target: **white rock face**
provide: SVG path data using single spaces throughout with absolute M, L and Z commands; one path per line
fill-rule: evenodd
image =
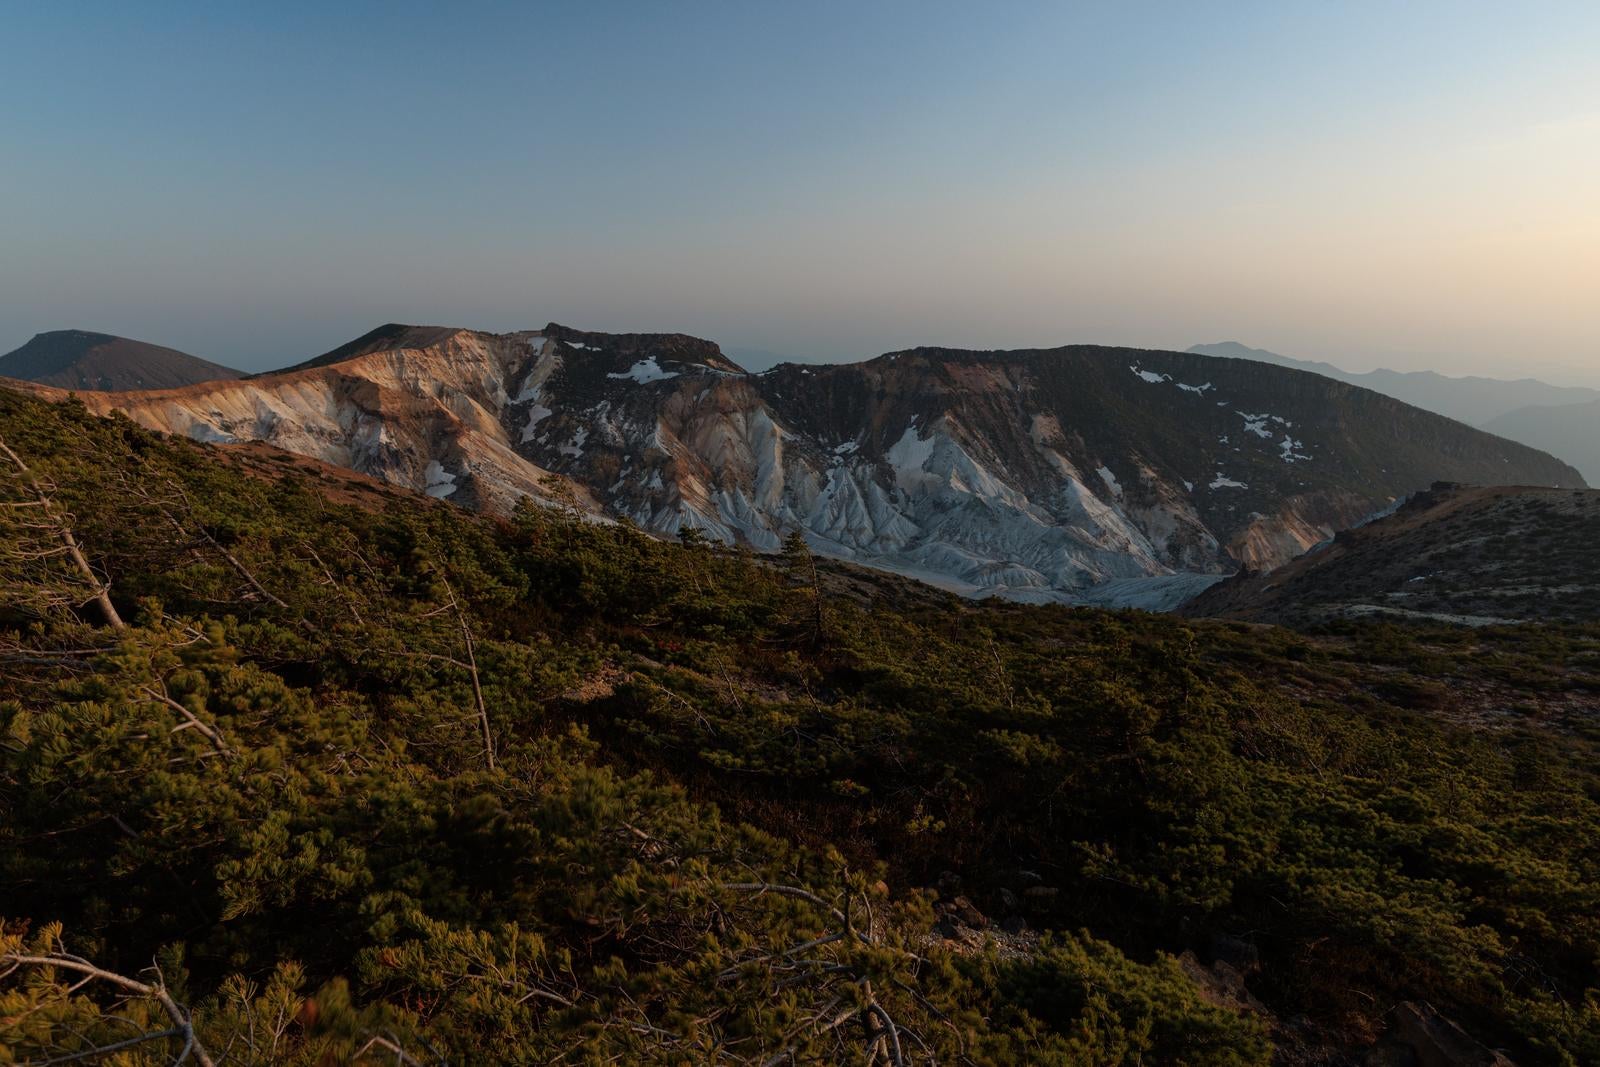
M 143 393 L 82 394 L 94 410 L 121 409 L 146 426 L 211 442 L 262 441 L 468 506 L 505 513 L 522 498 L 574 500 L 600 520 L 621 516 L 668 537 L 689 526 L 715 538 L 773 551 L 795 529 L 819 552 L 920 578 L 969 595 L 1166 609 L 1242 563 L 1257 567 L 1279 564 L 1428 480 L 1478 471 L 1530 470 L 1527 450 L 1478 433 L 1440 470 L 1399 472 L 1339 459 L 1336 448 L 1354 432 L 1312 375 L 1274 368 L 1233 375 L 1207 357 L 1106 350 L 979 354 L 920 349 L 850 366 L 784 367 L 748 376 L 708 343 L 676 335 L 604 335 L 552 326 L 538 332 L 499 335 L 433 328 L 385 327 L 322 361 L 275 374 Z M 1396 437 L 1373 454 L 1393 455 L 1423 414 L 1406 409 L 1382 423 Z M 1273 374 L 1308 394 L 1300 399 L 1273 389 Z

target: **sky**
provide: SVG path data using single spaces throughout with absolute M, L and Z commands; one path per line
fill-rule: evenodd
M 1174 349 L 1229 339 L 1358 371 L 1380 366 L 1600 384 L 1600 3 L 1569 3 L 850 3 L 294 4 L 101 4 L 0 2 L 0 352 L 44 329 L 83 328 L 139 338 L 254 371 L 299 361 L 391 320 L 511 331 L 556 322 L 592 330 L 680 331 L 716 340 L 750 366 L 859 359 L 921 343 L 992 349 L 1094 342 Z

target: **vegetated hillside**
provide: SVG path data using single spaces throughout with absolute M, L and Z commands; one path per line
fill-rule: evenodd
M 0 603 L 0 1049 L 36 1061 L 148 1036 L 124 1061 L 169 1063 L 192 1031 L 203 1056 L 232 1063 L 567 1062 L 1218 1064 L 1401 1062 L 1453 1043 L 1504 1047 L 1522 1063 L 1579 1064 L 1600 1060 L 1599 630 L 1591 626 L 1428 629 L 1355 621 L 1323 634 L 1133 613 L 965 601 L 832 565 L 822 575 L 799 537 L 775 560 L 710 545 L 692 528 L 677 546 L 561 508 L 484 517 L 258 446 L 208 447 L 0 391 L 0 503 Z M 83 960 L 147 984 L 133 988 L 82 973 Z
M 591 333 L 551 324 L 539 333 L 496 334 L 390 324 L 297 369 L 241 381 L 138 394 L 85 396 L 93 410 L 123 410 L 146 426 L 210 441 L 261 440 L 463 504 L 505 514 L 525 495 L 572 501 L 585 510 L 670 535 L 691 526 L 718 540 L 772 550 L 797 529 L 823 554 L 921 577 L 963 593 L 1170 606 L 1239 565 L 1274 566 L 1436 478 L 1580 485 L 1578 473 L 1550 457 L 1379 396 L 1309 374 L 1184 354 L 1078 346 L 1052 350 L 980 353 L 921 348 L 850 366 L 787 367 L 747 375 L 709 342 L 681 335 Z
M 1496 418 L 1485 424 L 1484 429 L 1495 434 L 1553 452 L 1571 462 L 1592 483 L 1600 482 L 1600 400 L 1592 403 L 1555 406 L 1538 405 L 1521 408 Z
M 70 390 L 121 391 L 172 388 L 203 382 L 239 378 L 242 373 L 170 348 L 106 334 L 77 330 L 65 330 L 39 333 L 26 344 L 0 358 L 0 375 Z
M 1508 380 L 1471 376 L 1448 376 L 1429 371 L 1404 372 L 1382 369 L 1366 372 L 1349 372 L 1325 362 L 1299 360 L 1267 350 L 1248 347 L 1237 342 L 1195 345 L 1187 351 L 1214 356 L 1252 360 L 1310 371 L 1371 390 L 1548 451 L 1571 461 L 1576 460 L 1539 441 L 1506 433 L 1488 424 L 1496 418 L 1530 405 L 1549 407 L 1600 402 L 1600 390 L 1585 387 L 1559 386 L 1529 378 Z
M 1379 615 L 1481 625 L 1519 621 L 1600 621 L 1600 492 L 1513 487 L 1470 487 L 1442 483 L 1411 499 L 1393 515 L 1339 534 L 1332 543 L 1270 573 L 1242 573 L 1207 590 L 1181 607 L 1183 614 L 1251 620 L 1301 626 L 1339 617 Z

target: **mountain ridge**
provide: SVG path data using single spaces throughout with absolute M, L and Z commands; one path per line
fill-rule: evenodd
M 132 394 L 80 393 L 93 411 L 121 410 L 148 427 L 214 442 L 259 440 L 483 510 L 508 513 L 521 497 L 570 502 L 601 519 L 625 519 L 668 537 L 691 527 L 719 540 L 771 551 L 797 529 L 823 554 L 935 581 L 965 594 L 1169 607 L 1239 566 L 1274 567 L 1435 479 L 1583 484 L 1577 472 L 1549 457 L 1354 386 L 1296 371 L 1194 354 L 1089 346 L 985 352 L 924 346 L 845 365 L 784 364 L 758 374 L 744 372 L 712 342 L 677 334 L 607 334 L 550 324 L 544 330 L 507 333 L 389 324 L 305 364 L 248 379 Z
M 175 387 L 209 381 L 242 378 L 244 373 L 174 349 L 114 335 L 75 329 L 38 333 L 24 345 L 0 357 L 0 375 L 61 388 L 119 391 Z
M 1473 375 L 1451 376 L 1431 371 L 1404 372 L 1381 368 L 1366 372 L 1350 372 L 1325 361 L 1302 360 L 1265 349 L 1249 347 L 1236 341 L 1192 345 L 1187 351 L 1213 356 L 1253 360 L 1312 372 L 1379 392 L 1482 429 L 1488 421 L 1525 406 L 1538 405 L 1559 406 L 1600 401 L 1600 390 L 1579 386 L 1557 386 L 1535 378 L 1499 379 Z
M 1512 440 L 1516 440 L 1567 458 L 1593 484 L 1600 480 L 1600 400 L 1585 403 L 1553 405 L 1530 405 L 1505 413 L 1484 424 L 1483 429 Z

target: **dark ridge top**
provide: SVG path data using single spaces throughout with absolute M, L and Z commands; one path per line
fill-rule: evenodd
M 241 372 L 170 348 L 108 334 L 74 329 L 39 333 L 26 344 L 0 358 L 0 375 L 65 389 L 107 391 L 174 388 L 206 381 L 241 378 Z
M 621 354 L 653 355 L 681 362 L 699 364 L 734 373 L 745 373 L 743 368 L 723 354 L 717 343 L 682 333 L 607 333 L 581 330 L 551 322 L 543 329 L 543 335 L 561 341 L 579 342 Z
M 552 322 L 541 331 L 520 331 L 516 336 L 536 332 L 555 340 L 583 344 L 617 355 L 652 355 L 681 362 L 701 364 L 736 373 L 743 373 L 742 368 L 722 354 L 719 346 L 713 342 L 679 333 L 607 333 L 582 330 Z M 399 347 L 434 344 L 459 331 L 455 328 L 387 323 L 312 359 L 269 373 L 276 374 L 332 365 L 372 353 Z
M 263 373 L 279 373 L 335 364 L 390 345 L 416 327 L 405 324 L 391 322 L 378 327 L 323 354 L 281 370 Z

